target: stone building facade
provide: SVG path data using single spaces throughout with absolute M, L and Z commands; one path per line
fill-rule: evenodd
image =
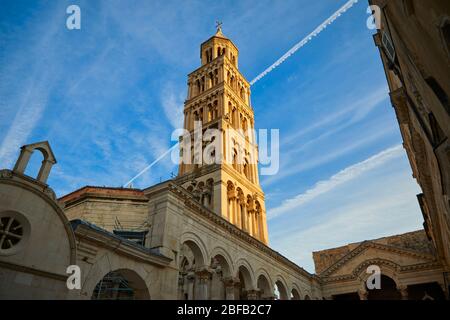
M 432 0 L 428 1 L 412 0 L 393 1 L 379 0 L 369 0 L 370 4 L 379 6 L 381 10 L 380 28 L 374 37 L 376 45 L 379 49 L 389 86 L 392 104 L 395 110 L 406 150 L 415 178 L 424 192 L 417 197 L 423 213 L 425 232 L 433 242 L 440 261 L 444 267 L 448 282 L 448 274 L 450 270 L 450 99 L 450 2 L 445 0 Z

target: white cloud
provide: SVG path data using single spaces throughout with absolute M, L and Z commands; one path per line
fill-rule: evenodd
M 293 210 L 316 198 L 320 195 L 329 192 L 340 185 L 356 178 L 364 173 L 384 164 L 385 163 L 391 160 L 399 157 L 404 154 L 403 147 L 399 145 L 385 150 L 361 162 L 346 168 L 342 170 L 327 180 L 317 182 L 315 186 L 301 194 L 298 195 L 293 198 L 285 200 L 279 207 L 274 208 L 269 211 L 268 216 L 269 220 Z
M 161 99 L 164 112 L 167 118 L 174 129 L 183 128 L 183 119 L 184 115 L 183 113 L 183 109 L 184 95 L 183 97 L 184 90 L 178 90 L 178 94 L 176 94 L 177 90 L 171 85 L 167 85 L 162 92 Z
M 332 192 L 326 192 L 316 196 L 295 209 L 296 214 L 282 216 L 269 222 L 270 245 L 312 273 L 313 269 L 312 252 L 336 247 L 352 243 L 403 233 L 420 229 L 423 221 L 417 201 L 416 194 L 420 193 L 420 189 L 415 181 L 411 177 L 411 171 L 406 156 L 395 157 L 372 170 L 366 171 L 354 177 L 351 182 L 335 186 Z

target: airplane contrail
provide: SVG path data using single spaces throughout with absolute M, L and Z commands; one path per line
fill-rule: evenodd
M 126 183 L 123 187 L 129 187 L 132 183 L 132 182 L 138 178 L 156 164 L 174 149 L 177 147 L 178 147 L 179 143 L 176 143 L 176 144 L 167 150 L 162 154 L 155 160 L 152 163 L 142 170 L 134 177 Z
M 292 55 L 301 48 L 305 45 L 326 28 L 327 26 L 331 24 L 355 4 L 359 1 L 357 0 L 350 0 L 326 20 L 321 24 L 313 31 L 304 38 L 288 51 L 279 59 L 265 70 L 256 77 L 250 82 L 250 85 L 253 85 L 281 64 Z

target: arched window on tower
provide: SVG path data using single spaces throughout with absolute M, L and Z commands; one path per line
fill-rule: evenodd
M 208 104 L 208 122 L 212 121 L 214 119 L 213 112 L 213 108 L 211 104 Z
M 232 161 L 232 165 L 234 169 L 238 171 L 238 154 L 236 150 L 237 149 L 233 149 Z
M 213 114 L 213 119 L 214 119 L 218 118 L 218 101 L 216 101 L 218 100 L 214 101 Z
M 237 112 L 235 108 L 232 109 L 231 119 L 233 127 L 235 127 L 236 129 L 237 123 Z
M 445 91 L 440 85 L 436 79 L 432 77 L 428 77 L 425 81 L 432 90 L 443 106 L 448 114 L 450 115 L 450 102 L 446 92 Z
M 202 93 L 205 89 L 205 79 L 204 75 L 201 79 L 201 91 Z
M 247 159 L 245 159 L 244 168 L 244 174 L 249 181 L 251 181 L 250 166 L 250 165 Z
M 195 83 L 196 90 L 195 94 L 196 94 L 200 93 L 201 89 L 201 86 L 200 81 L 198 78 Z
M 213 85 L 217 85 L 219 83 L 218 70 L 219 69 L 215 69 L 214 72 L 214 76 Z

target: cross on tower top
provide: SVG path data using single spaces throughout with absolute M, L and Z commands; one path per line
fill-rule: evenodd
M 216 25 L 217 33 L 221 32 L 222 30 L 222 24 L 224 24 L 220 21 L 216 21 Z

